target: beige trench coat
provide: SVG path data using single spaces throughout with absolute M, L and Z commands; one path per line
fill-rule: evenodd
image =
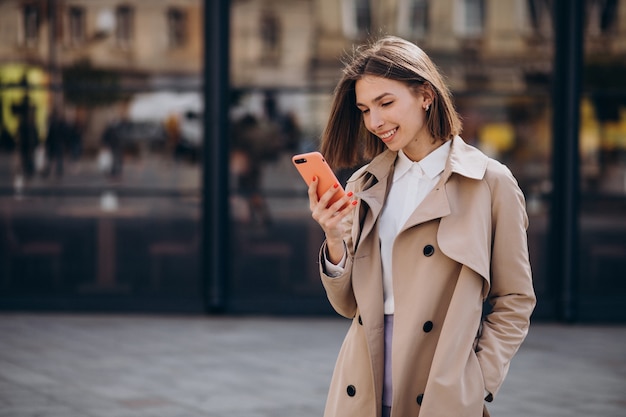
M 526 231 L 528 222 L 523 195 L 508 168 L 455 137 L 441 180 L 410 217 L 396 238 L 393 250 L 393 287 L 395 302 L 392 360 L 393 388 L 392 417 L 478 417 L 488 414 L 484 404 L 485 390 L 489 401 L 496 395 L 506 375 L 510 362 L 526 335 L 535 300 L 528 254 Z M 327 276 L 321 266 L 322 281 L 330 302 L 338 313 L 353 320 L 338 356 L 325 410 L 325 417 L 373 417 L 381 415 L 384 362 L 384 324 L 382 278 L 378 232 L 378 220 L 392 175 L 396 152 L 386 151 L 351 176 L 346 188 L 356 193 L 360 203 L 347 223 L 346 238 L 348 253 L 345 271 L 338 277 Z M 482 309 L 485 299 L 492 303 L 492 312 L 483 321 Z

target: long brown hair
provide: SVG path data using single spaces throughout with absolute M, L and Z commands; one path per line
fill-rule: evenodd
M 386 36 L 371 44 L 357 47 L 345 63 L 342 77 L 335 89 L 329 119 L 321 140 L 320 151 L 333 168 L 348 168 L 371 159 L 386 149 L 384 143 L 365 128 L 361 113 L 356 106 L 355 82 L 367 75 L 382 77 L 406 83 L 408 87 L 416 90 L 420 88 L 430 88 L 433 93 L 433 101 L 427 115 L 426 123 L 430 133 L 435 140 L 448 140 L 461 133 L 461 122 L 452 102 L 451 94 L 436 66 L 422 49 L 410 42 L 394 36 Z

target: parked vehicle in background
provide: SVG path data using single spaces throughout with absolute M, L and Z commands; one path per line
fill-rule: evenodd
M 142 125 L 160 126 L 164 137 L 165 149 L 172 153 L 173 157 L 197 161 L 200 157 L 203 140 L 202 118 L 203 112 L 201 95 L 197 93 L 183 93 L 160 92 L 137 94 L 131 102 L 129 110 L 129 118 L 131 122 Z
M 195 161 L 196 161 L 200 158 L 203 141 L 203 134 L 202 123 L 203 113 L 197 110 L 191 109 L 183 112 L 180 116 L 180 140 L 176 149 L 178 157 L 188 157 Z

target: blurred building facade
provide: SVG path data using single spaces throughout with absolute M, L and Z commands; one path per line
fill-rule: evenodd
M 311 221 L 303 188 L 289 161 L 293 153 L 315 148 L 327 116 L 332 90 L 340 75 L 342 58 L 356 45 L 383 34 L 396 34 L 415 42 L 430 55 L 447 77 L 464 124 L 463 138 L 510 166 L 525 193 L 530 217 L 529 244 L 539 302 L 537 317 L 557 319 L 562 287 L 558 278 L 550 276 L 550 208 L 554 193 L 552 167 L 555 143 L 553 96 L 555 45 L 553 0 L 230 0 L 229 63 L 217 62 L 204 54 L 206 40 L 203 19 L 210 5 L 199 0 L 9 0 L 0 3 L 0 106 L 5 166 L 0 173 L 7 236 L 24 234 L 50 250 L 29 254 L 0 255 L 0 264 L 7 266 L 0 297 L 7 309 L 45 299 L 50 307 L 95 305 L 110 309 L 205 309 L 201 288 L 212 278 L 201 274 L 202 246 L 215 237 L 199 235 L 203 194 L 200 174 L 210 168 L 203 164 L 203 108 L 207 66 L 220 65 L 230 69 L 230 130 L 227 138 L 205 138 L 229 142 L 229 212 L 230 268 L 220 285 L 224 287 L 224 310 L 231 312 L 330 312 L 317 277 L 316 255 L 322 236 L 318 226 Z M 577 275 L 574 282 L 575 306 L 579 320 L 626 320 L 624 275 L 626 268 L 626 92 L 626 0 L 586 0 L 585 6 L 581 101 Z M 79 156 L 65 148 L 68 172 L 56 182 L 37 174 L 27 178 L 17 153 L 18 103 L 33 107 L 40 141 L 32 147 L 45 149 L 42 173 L 54 153 L 45 147 L 50 116 L 57 108 L 82 137 Z M 76 230 L 78 238 L 64 241 L 53 231 L 65 224 Z M 46 223 L 33 207 L 50 205 L 54 196 L 55 214 Z M 48 232 L 40 237 L 32 230 L 29 210 Z M 36 275 L 37 279 L 15 284 L 21 275 Z M 54 268 L 67 282 L 54 285 Z M 105 289 L 93 290 L 93 281 L 103 283 Z M 123 165 L 123 175 L 108 171 Z M 20 259 L 42 258 L 32 265 Z M 43 291 L 32 290 L 44 281 Z
M 67 113 L 77 113 L 85 125 L 85 141 L 88 148 L 98 146 L 98 138 L 112 113 L 128 113 L 131 93 L 172 89 L 197 92 L 201 87 L 203 35 L 202 22 L 202 3 L 196 0 L 138 1 L 121 2 L 104 0 L 39 0 L 35 1 L 5 1 L 0 4 L 0 24 L 3 41 L 0 47 L 0 70 L 5 84 L 18 84 L 17 77 L 31 77 L 32 69 L 44 69 L 47 79 L 30 81 L 34 89 L 45 88 L 49 96 L 35 109 L 42 122 L 54 107 L 61 108 Z M 13 116 L 5 110 L 5 122 L 11 131 Z M 46 129 L 42 123 L 42 136 Z

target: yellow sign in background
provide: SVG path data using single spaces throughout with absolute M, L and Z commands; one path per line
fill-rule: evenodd
M 47 120 L 50 102 L 49 104 L 48 75 L 44 70 L 38 67 L 21 64 L 6 64 L 0 66 L 0 83 L 4 88 L 0 89 L 0 101 L 2 116 L 1 118 L 4 129 L 8 132 L 15 138 L 19 122 L 19 116 L 13 108 L 22 104 L 25 97 L 27 95 L 31 105 L 34 109 L 34 116 L 40 141 L 44 140 L 47 130 Z

